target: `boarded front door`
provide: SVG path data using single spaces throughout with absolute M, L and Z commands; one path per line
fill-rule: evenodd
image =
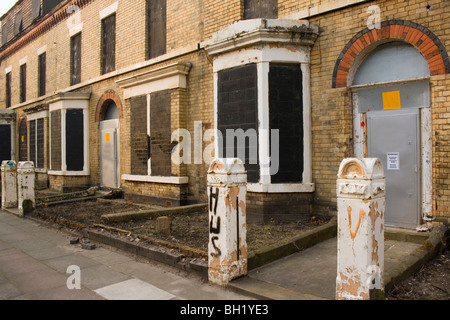
M 119 129 L 119 120 L 108 120 L 100 122 L 101 142 L 101 184 L 103 187 L 116 188 L 120 187 L 120 177 L 119 152 L 118 137 Z
M 390 226 L 410 228 L 415 228 L 419 225 L 420 209 L 420 184 L 419 179 L 420 175 L 419 126 L 419 114 L 418 109 L 410 109 L 399 111 L 387 111 L 367 112 L 368 124 L 368 156 L 379 158 L 383 162 L 386 178 L 386 208 L 385 221 L 386 225 Z

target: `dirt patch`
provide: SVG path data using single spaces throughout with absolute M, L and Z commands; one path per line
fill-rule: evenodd
M 433 260 L 426 264 L 417 272 L 390 291 L 387 296 L 388 300 L 450 300 L 450 250 L 446 250 L 444 253 L 440 254 Z
M 108 223 L 100 219 L 102 215 L 107 214 L 154 209 L 159 208 L 155 206 L 144 206 L 122 201 L 116 201 L 93 200 L 88 201 L 68 203 L 55 206 L 37 208 L 33 215 L 42 219 L 50 220 L 57 223 L 63 223 L 70 227 L 78 229 L 98 225 L 110 227 L 110 231 L 116 229 L 127 231 L 135 237 L 141 237 L 144 241 L 148 237 L 175 244 L 187 246 L 207 252 L 209 239 L 209 218 L 207 210 L 199 210 L 193 213 L 176 215 L 172 216 L 172 232 L 170 236 L 156 232 L 157 217 L 152 217 L 142 220 L 123 222 L 112 222 Z M 314 217 L 306 216 L 302 219 L 294 222 L 277 222 L 273 221 L 266 224 L 247 224 L 247 241 L 249 252 L 297 235 L 301 232 L 321 226 L 329 221 L 329 217 Z

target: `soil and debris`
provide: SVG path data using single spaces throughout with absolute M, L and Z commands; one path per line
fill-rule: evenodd
M 87 201 L 62 204 L 55 206 L 39 207 L 34 211 L 33 216 L 55 222 L 80 231 L 87 227 L 103 226 L 119 230 L 127 231 L 135 236 L 144 239 L 149 237 L 168 242 L 187 246 L 207 252 L 209 240 L 209 218 L 207 210 L 200 210 L 194 213 L 176 215 L 172 216 L 172 235 L 164 235 L 156 231 L 157 216 L 141 220 L 125 222 L 106 222 L 101 219 L 101 215 L 116 213 L 141 211 L 159 207 L 153 206 L 141 205 L 119 200 L 110 201 L 100 200 Z M 287 222 L 278 222 L 272 221 L 265 224 L 247 224 L 247 241 L 249 252 L 297 235 L 303 231 L 318 227 L 329 222 L 330 217 L 305 216 L 302 220 Z
M 209 219 L 207 210 L 202 210 L 189 214 L 172 216 L 172 234 L 169 236 L 156 232 L 156 217 L 135 221 L 116 223 L 106 223 L 99 218 L 105 214 L 125 212 L 135 212 L 141 210 L 150 210 L 152 206 L 136 204 L 120 200 L 107 201 L 103 200 L 89 200 L 91 201 L 76 202 L 45 207 L 39 207 L 31 214 L 36 218 L 48 220 L 78 231 L 87 227 L 102 226 L 107 227 L 101 231 L 119 230 L 124 231 L 135 240 L 145 241 L 150 238 L 169 243 L 178 244 L 191 247 L 197 250 L 207 252 L 209 233 Z M 387 293 L 387 300 L 450 300 L 450 245 L 445 249 L 436 258 L 425 265 L 417 272 Z M 297 235 L 303 231 L 312 229 L 327 223 L 331 217 L 305 216 L 302 220 L 291 222 L 278 222 L 272 221 L 265 224 L 247 224 L 247 240 L 249 252 Z
M 387 300 L 450 300 L 450 248 L 439 254 L 436 258 L 424 265 L 421 269 L 391 290 L 387 295 Z

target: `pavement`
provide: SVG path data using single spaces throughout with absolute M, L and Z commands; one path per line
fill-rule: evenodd
M 85 250 L 78 244 L 69 244 L 73 236 L 67 233 L 33 220 L 21 218 L 0 210 L 0 300 L 18 300 L 22 299 L 41 300 L 255 300 L 334 300 L 335 296 L 337 239 L 333 238 L 321 242 L 305 250 L 290 255 L 250 271 L 247 276 L 233 281 L 227 288 L 211 285 L 200 278 L 163 264 L 143 259 L 131 254 L 103 244 L 96 244 L 95 250 Z M 400 229 L 386 228 L 385 240 L 385 283 L 387 289 L 405 278 L 435 256 L 442 244 L 441 240 L 447 228 L 441 227 L 426 233 Z M 82 286 L 78 289 L 68 289 L 79 280 Z
M 105 245 L 97 244 L 94 250 L 81 249 L 81 244 L 71 245 L 72 235 L 29 219 L 24 219 L 0 210 L 0 300 L 247 300 L 251 298 L 204 282 L 198 278 L 162 264 L 149 261 Z M 78 280 L 81 285 L 80 289 L 68 289 L 75 286 Z

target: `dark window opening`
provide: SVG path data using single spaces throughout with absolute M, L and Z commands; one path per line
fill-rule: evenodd
M 283 65 L 271 64 L 269 76 L 269 124 L 271 130 L 279 129 L 279 169 L 277 173 L 271 177 L 271 183 L 301 183 L 304 168 L 303 131 L 303 113 L 302 72 L 299 64 L 287 64 Z
M 270 19 L 274 19 L 278 18 L 278 0 L 244 0 L 244 19 L 254 19 L 261 18 Z
M 240 159 L 244 162 L 248 176 L 248 181 L 256 183 L 260 180 L 260 169 L 258 161 L 258 109 L 257 68 L 255 63 L 243 66 L 225 70 L 219 72 L 218 87 L 218 129 L 221 133 L 223 138 L 222 148 L 219 152 L 219 157 L 236 157 L 245 153 L 245 156 Z M 245 137 L 245 143 L 234 135 L 227 136 L 227 130 L 233 130 L 235 134 L 240 128 Z M 234 139 L 234 148 L 227 148 L 227 144 L 231 146 L 231 143 L 227 141 L 227 137 Z
M 149 59 L 157 57 L 166 53 L 166 0 L 149 0 L 148 3 L 148 57 Z
M 38 93 L 39 97 L 44 96 L 46 93 L 46 54 L 45 52 L 38 56 Z
M 12 160 L 11 157 L 11 126 L 9 125 L 0 125 L 0 162 L 5 161 Z
M 84 131 L 83 110 L 79 109 L 70 109 L 66 111 L 66 165 L 68 171 L 84 171 Z
M 70 69 L 71 75 L 71 85 L 73 85 L 77 84 L 81 82 L 81 33 L 79 33 L 71 38 L 71 71 Z
M 20 66 L 20 102 L 22 103 L 26 101 L 26 92 L 27 80 L 26 82 L 27 74 L 27 68 L 26 64 L 24 64 Z
M 103 75 L 110 72 L 115 71 L 116 47 L 116 15 L 114 14 L 102 20 L 102 64 L 101 69 Z
M 6 83 L 5 93 L 6 107 L 8 108 L 12 106 L 11 95 L 11 72 L 8 72 L 6 75 L 5 83 Z

